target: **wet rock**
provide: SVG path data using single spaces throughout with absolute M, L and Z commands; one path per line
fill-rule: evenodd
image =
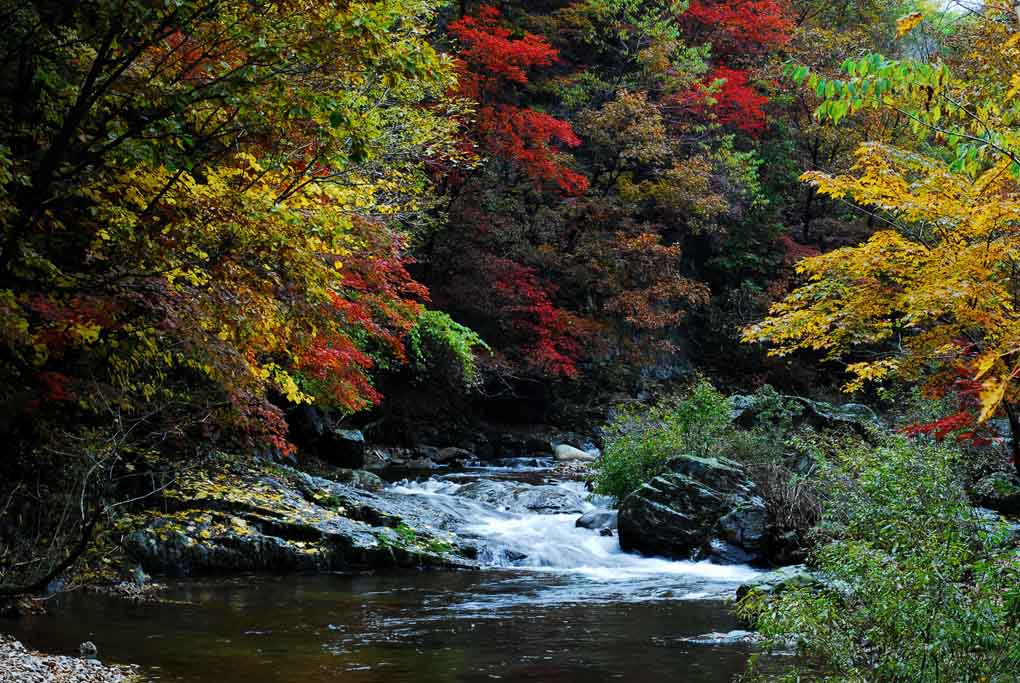
M 720 564 L 752 564 L 760 560 L 760 555 L 753 554 L 738 546 L 718 539 L 715 539 L 709 542 L 708 547 L 704 551 L 705 556 L 713 562 Z
M 441 466 L 435 458 L 440 458 L 441 450 L 435 447 L 427 446 L 421 446 L 412 448 L 401 448 L 397 447 L 387 448 L 375 447 L 367 451 L 365 468 L 374 472 L 381 472 L 389 469 L 404 470 L 430 470 L 437 469 Z
M 733 630 L 725 633 L 719 632 L 714 632 L 700 635 L 693 637 L 683 638 L 682 642 L 700 645 L 713 646 L 749 646 L 758 645 L 762 640 L 761 636 L 754 632 L 743 630 Z
M 1002 514 L 1013 515 L 1020 514 L 1020 479 L 1015 473 L 1001 472 L 996 472 L 982 478 L 974 485 L 972 495 L 976 504 Z
M 756 495 L 749 498 L 735 499 L 735 505 L 718 521 L 718 532 L 722 540 L 744 551 L 752 557 L 757 557 L 765 553 L 765 547 L 767 516 L 766 508 L 763 500 Z
M 647 482 L 623 501 L 619 514 L 619 536 L 622 549 L 686 560 L 696 554 L 712 553 L 712 541 L 720 539 L 741 550 L 749 558 L 741 561 L 761 561 L 765 528 L 764 505 L 740 465 L 727 459 L 678 456 L 669 461 L 668 472 Z M 715 558 L 723 560 L 734 553 L 717 553 Z
M 473 499 L 498 508 L 502 508 L 512 512 L 533 512 L 549 514 L 570 514 L 583 512 L 586 506 L 582 496 L 575 492 L 559 486 L 549 485 L 534 486 L 494 481 L 482 480 L 465 485 L 455 492 L 457 496 Z
M 573 446 L 566 444 L 561 444 L 555 447 L 554 453 L 557 460 L 562 462 L 567 461 L 573 461 L 590 462 L 598 459 L 594 454 L 581 450 Z
M 412 501 L 405 511 L 372 493 L 344 484 L 280 467 L 265 472 L 249 466 L 233 471 L 190 472 L 164 493 L 160 509 L 126 518 L 125 551 L 148 572 L 164 575 L 189 576 L 229 573 L 271 572 L 276 573 L 334 571 L 423 566 L 472 566 L 462 557 L 435 548 L 432 534 L 424 530 L 425 522 L 414 514 Z M 410 540 L 393 532 L 401 524 L 418 530 Z
M 342 429 L 337 426 L 337 419 L 331 411 L 313 406 L 298 406 L 288 413 L 288 423 L 292 438 L 299 449 L 332 464 L 342 467 L 358 469 L 364 467 L 366 446 L 363 434 L 359 430 Z
M 561 487 L 552 485 L 543 485 L 541 486 L 528 486 L 515 488 L 512 493 L 513 498 L 517 505 L 529 511 L 546 514 L 569 514 L 582 512 L 585 508 L 583 497 L 579 494 Z
M 778 595 L 784 591 L 796 588 L 819 588 L 826 585 L 822 578 L 803 565 L 795 565 L 778 569 L 774 571 L 762 574 L 737 589 L 736 597 L 738 601 L 753 592 L 761 593 L 767 595 Z
M 849 427 L 859 431 L 874 426 L 881 426 L 881 422 L 876 413 L 869 407 L 863 404 L 850 403 L 837 405 L 796 396 L 785 395 L 780 397 L 787 402 L 795 405 L 800 413 L 793 416 L 795 424 L 807 423 L 816 428 Z M 751 428 L 762 425 L 762 415 L 764 407 L 758 397 L 751 395 L 733 395 L 729 397 L 732 421 L 745 428 Z
M 341 483 L 348 484 L 356 488 L 368 491 L 380 491 L 386 486 L 385 481 L 377 475 L 369 471 L 348 469 L 341 468 L 330 474 L 332 478 Z
M 79 645 L 79 652 L 82 657 L 91 658 L 95 658 L 98 654 L 98 648 L 92 641 L 85 641 Z
M 446 464 L 454 462 L 461 462 L 476 459 L 475 454 L 468 450 L 456 447 L 447 447 L 438 450 L 433 458 L 434 461 L 441 464 Z
M 613 530 L 618 528 L 618 512 L 614 510 L 595 510 L 590 512 L 586 513 L 576 520 L 575 526 L 592 530 Z
M 377 447 L 366 448 L 364 469 L 373 472 L 378 472 L 387 469 L 391 464 L 391 454 L 388 449 Z

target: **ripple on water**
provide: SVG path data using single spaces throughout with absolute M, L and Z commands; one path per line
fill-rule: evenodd
M 473 683 L 495 679 L 573 683 L 626 680 L 630 683 L 658 683 L 664 679 L 698 683 L 724 683 L 744 669 L 748 649 L 695 647 L 689 640 L 703 633 L 730 633 L 739 626 L 720 601 L 757 572 L 749 568 L 641 557 L 622 552 L 616 539 L 574 526 L 578 514 L 536 514 L 457 495 L 465 481 L 446 477 L 394 484 L 380 494 L 446 518 L 460 520 L 452 531 L 485 549 L 492 564 L 486 571 L 274 578 L 174 584 L 167 597 L 190 605 L 141 605 L 89 595 L 67 597 L 70 609 L 19 621 L 15 630 L 30 646 L 57 652 L 73 651 L 82 640 L 96 641 L 105 660 L 143 664 L 151 681 L 201 683 L 330 683 L 339 680 L 367 683 Z M 506 490 L 545 483 L 541 493 L 575 498 L 585 490 L 579 482 L 555 483 L 529 470 L 525 482 L 508 480 L 505 470 L 489 482 Z M 591 509 L 604 506 L 604 500 L 585 503 Z M 475 470 L 472 481 L 486 476 Z

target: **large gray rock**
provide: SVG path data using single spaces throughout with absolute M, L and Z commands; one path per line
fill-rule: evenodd
M 762 560 L 766 521 L 764 505 L 739 464 L 726 459 L 677 456 L 670 461 L 667 473 L 654 478 L 626 498 L 621 505 L 618 524 L 621 548 L 646 554 L 686 559 L 696 555 L 707 554 L 723 561 L 732 561 L 733 552 L 718 552 L 724 543 L 743 552 L 740 562 Z
M 562 462 L 572 461 L 585 462 L 591 462 L 597 459 L 596 455 L 567 444 L 561 444 L 556 446 L 554 452 L 556 460 Z
M 752 592 L 768 595 L 777 595 L 787 590 L 798 588 L 820 588 L 828 585 L 820 576 L 803 565 L 793 565 L 762 574 L 742 585 L 737 590 L 736 595 L 737 601 L 741 600 Z
M 850 427 L 856 430 L 861 430 L 874 426 L 881 426 L 881 422 L 876 413 L 869 407 L 863 404 L 851 403 L 837 405 L 797 396 L 783 395 L 775 395 L 793 410 L 789 416 L 795 424 L 807 423 L 816 428 Z M 763 423 L 767 405 L 756 395 L 731 395 L 729 399 L 732 420 L 737 424 L 746 428 L 769 426 Z
M 433 459 L 436 463 L 445 464 L 456 462 L 462 462 L 475 459 L 475 454 L 466 449 L 455 447 L 447 447 L 437 451 Z
M 583 512 L 586 506 L 583 498 L 580 494 L 563 487 L 552 485 L 530 485 L 488 480 L 479 480 L 463 486 L 455 492 L 457 496 L 472 499 L 513 512 L 534 512 L 546 514 L 570 514 Z
M 350 485 L 358 489 L 362 489 L 368 491 L 380 491 L 385 487 L 386 483 L 382 478 L 375 474 L 365 470 L 343 469 L 338 469 L 334 472 L 330 473 L 331 478 L 338 482 Z
M 299 406 L 288 412 L 288 422 L 292 438 L 300 450 L 311 454 L 329 463 L 345 468 L 359 469 L 365 466 L 365 440 L 363 434 L 357 430 L 339 428 L 333 413 L 328 410 L 312 406 Z
M 799 397 L 789 397 L 793 398 L 804 406 L 810 422 L 817 426 L 825 427 L 846 426 L 857 428 L 875 426 L 881 426 L 881 422 L 875 412 L 869 407 L 863 404 L 851 403 L 836 405 Z
M 973 488 L 972 496 L 977 504 L 985 508 L 1007 515 L 1015 515 L 1020 514 L 1020 479 L 1016 474 L 1005 472 L 996 472 L 986 476 L 978 481 Z
M 577 519 L 575 523 L 575 527 L 593 530 L 614 530 L 618 528 L 618 512 L 614 510 L 595 510 L 586 513 Z
M 433 521 L 417 518 L 413 509 L 399 509 L 371 492 L 281 467 L 263 472 L 246 468 L 236 471 L 187 472 L 174 487 L 164 492 L 159 508 L 125 518 L 125 551 L 148 572 L 161 575 L 190 576 L 229 573 L 271 572 L 275 573 L 337 571 L 420 566 L 473 566 L 465 558 L 438 545 L 424 526 Z M 395 530 L 402 526 L 420 530 L 411 538 Z

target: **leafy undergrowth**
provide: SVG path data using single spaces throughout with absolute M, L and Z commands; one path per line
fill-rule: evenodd
M 915 683 L 995 682 L 1020 681 L 1020 556 L 1015 529 L 975 509 L 967 498 L 959 451 L 891 436 L 878 446 L 846 441 L 818 454 L 825 495 L 822 520 L 816 531 L 820 539 L 812 559 L 825 583 L 804 588 L 794 588 L 773 597 L 753 591 L 738 606 L 743 616 L 754 623 L 765 637 L 782 649 L 793 641 L 808 669 L 751 676 L 752 680 L 783 681 L 810 680 L 881 683 L 906 680 Z

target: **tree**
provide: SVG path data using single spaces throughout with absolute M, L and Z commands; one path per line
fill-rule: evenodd
M 0 396 L 4 409 L 3 435 L 15 454 L 0 463 L 0 496 L 12 517 L 54 539 L 44 503 L 23 493 L 38 490 L 52 497 L 54 519 L 71 500 L 82 501 L 67 513 L 85 538 L 119 494 L 113 485 L 129 457 L 137 464 L 153 453 L 172 460 L 219 444 L 290 451 L 281 404 L 316 401 L 354 411 L 378 400 L 368 373 L 374 364 L 403 360 L 402 338 L 415 324 L 427 292 L 405 271 L 405 238 L 400 221 L 409 223 L 431 204 L 427 161 L 458 156 L 448 92 L 455 82 L 453 64 L 425 40 L 436 11 L 430 0 L 256 3 L 204 0 L 172 2 L 90 0 L 76 3 L 2 3 L 6 30 L 0 42 L 0 217 Z M 65 563 L 46 554 L 18 563 L 31 588 Z
M 815 349 L 830 359 L 849 359 L 850 390 L 893 376 L 925 381 L 930 391 L 940 394 L 954 389 L 977 400 L 965 400 L 951 430 L 966 438 L 976 435 L 975 425 L 1002 413 L 1009 419 L 1014 464 L 1020 469 L 1020 421 L 1016 410 L 1020 395 L 1020 348 L 1016 341 L 1020 328 L 1020 237 L 1015 229 L 1020 211 L 1020 107 L 1014 75 L 1020 37 L 1012 4 L 986 3 L 983 15 L 964 29 L 967 48 L 959 50 L 954 64 L 889 60 L 876 55 L 844 63 L 845 79 L 824 79 L 803 66 L 791 69 L 792 77 L 823 97 L 816 115 L 836 122 L 863 109 L 891 110 L 911 123 L 917 139 L 911 148 L 872 142 L 859 147 L 853 172 L 842 176 L 812 171 L 803 176 L 827 196 L 850 199 L 878 213 L 887 227 L 862 244 L 804 260 L 798 269 L 808 281 L 771 310 L 770 318 L 745 330 L 745 340 L 773 343 L 772 353 L 782 355 L 798 349 Z M 902 34 L 917 26 L 918 20 L 908 16 L 901 25 Z

